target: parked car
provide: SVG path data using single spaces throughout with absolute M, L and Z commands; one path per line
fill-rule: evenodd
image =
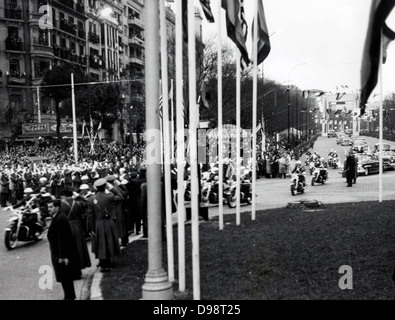
M 382 142 L 384 143 L 382 143 L 383 147 L 383 151 L 390 151 L 391 149 L 391 145 L 387 143 Z M 380 143 L 376 143 L 374 146 L 374 152 L 378 152 L 380 148 Z
M 341 143 L 342 146 L 352 146 L 353 144 L 353 143 L 350 137 L 345 136 L 343 139 L 343 141 Z
M 336 141 L 337 144 L 341 144 L 344 138 L 344 135 L 341 133 L 340 132 L 337 136 Z
M 370 149 L 367 143 L 364 138 L 355 138 L 352 149 L 356 152 L 359 153 L 370 153 Z
M 346 135 L 349 135 L 347 136 L 351 137 L 353 133 L 353 130 L 351 129 L 345 129 L 344 131 Z
M 358 166 L 357 173 L 358 171 L 358 176 L 364 175 L 368 175 L 372 174 L 379 173 L 379 163 L 380 163 L 378 159 L 370 154 L 356 154 L 356 158 L 358 159 Z M 339 169 L 339 173 L 343 175 L 342 176 L 344 179 L 346 176 L 346 171 L 344 171 L 345 162 L 345 160 L 343 164 Z
M 336 133 L 335 130 L 330 129 L 329 131 L 328 129 L 327 136 L 328 138 L 335 137 L 336 137 Z
M 382 154 L 383 171 L 384 170 L 393 170 L 395 167 L 395 158 L 394 154 L 395 154 L 393 151 L 383 151 Z M 380 155 L 379 152 L 375 152 L 373 155 L 379 160 Z

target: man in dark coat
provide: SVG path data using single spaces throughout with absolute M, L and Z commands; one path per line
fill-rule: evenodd
M 107 175 L 106 178 L 107 182 L 111 184 L 118 192 L 118 193 L 122 194 L 124 200 L 122 201 L 117 201 L 114 206 L 115 212 L 116 221 L 118 235 L 121 242 L 121 246 L 127 246 L 129 241 L 128 238 L 128 231 L 126 225 L 125 218 L 124 205 L 124 201 L 127 197 L 127 191 L 120 187 L 121 186 L 120 181 L 116 179 L 115 175 Z
M 352 183 L 355 177 L 355 167 L 356 169 L 355 163 L 355 159 L 353 156 L 353 152 L 350 150 L 345 162 L 345 167 L 346 175 L 347 187 L 352 187 Z
M 68 220 L 64 213 L 60 212 L 60 200 L 54 199 L 52 198 L 48 205 L 49 212 L 52 216 L 52 221 L 47 233 L 47 237 L 49 242 L 51 254 L 51 258 L 55 274 L 56 281 L 61 283 L 64 291 L 64 300 L 75 300 L 76 296 L 74 288 L 74 280 L 77 280 L 81 278 L 81 273 L 77 263 L 74 259 L 75 254 L 73 251 L 74 249 L 72 233 Z
M 116 225 L 114 220 L 115 216 L 114 206 L 116 202 L 123 200 L 123 196 L 112 185 L 107 182 L 105 178 L 101 178 L 95 181 L 94 186 L 97 190 L 96 194 L 91 196 L 87 201 L 87 211 L 90 233 L 92 237 L 92 250 L 95 254 L 96 258 L 99 259 L 99 263 L 102 272 L 111 271 L 111 266 L 112 258 L 120 254 L 120 247 Z

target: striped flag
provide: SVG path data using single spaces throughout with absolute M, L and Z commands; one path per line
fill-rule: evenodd
M 241 55 L 241 64 L 242 70 L 249 66 L 250 61 L 248 56 L 248 52 L 246 46 L 246 42 L 248 29 L 244 14 L 244 2 L 239 0 L 222 0 L 221 4 L 222 8 L 226 10 L 226 18 L 227 34 L 229 38 L 233 41 L 240 51 Z
M 268 29 L 266 23 L 265 15 L 262 0 L 261 0 L 259 1 L 258 2 L 258 40 L 257 38 L 258 44 L 258 52 L 257 65 L 258 65 L 264 61 L 269 54 L 271 49 L 270 41 L 269 36 Z M 253 20 L 252 28 L 254 28 L 255 24 Z M 252 34 L 254 34 L 254 29 L 252 29 Z
M 211 10 L 210 4 L 210 0 L 200 0 L 200 3 L 201 5 L 205 16 L 208 21 L 208 22 L 213 23 L 215 22 L 213 14 Z
M 159 116 L 161 120 L 163 117 L 163 99 L 162 95 L 160 95 L 159 100 L 159 108 L 158 106 Z M 173 88 L 171 85 L 171 89 L 170 87 L 168 98 L 170 103 L 173 97 Z M 171 103 L 168 104 L 171 105 Z

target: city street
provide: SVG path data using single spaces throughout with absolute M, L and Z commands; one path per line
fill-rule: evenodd
M 4 247 L 4 229 L 10 212 L 1 209 L 0 214 L 0 275 L 0 300 L 59 300 L 63 299 L 63 292 L 60 285 L 54 279 L 52 289 L 40 289 L 40 279 L 45 274 L 40 272 L 40 266 L 51 266 L 49 246 L 46 236 L 40 241 L 36 243 L 21 244 L 13 250 L 9 251 Z M 342 178 L 337 169 L 329 168 L 329 180 L 323 185 L 311 186 L 309 172 L 306 176 L 308 184 L 304 194 L 292 196 L 290 190 L 290 179 L 268 179 L 264 178 L 257 180 L 256 187 L 257 187 L 256 210 L 285 207 L 287 203 L 303 199 L 316 200 L 327 203 L 370 201 L 379 201 L 379 174 L 359 177 L 356 184 L 351 188 L 346 188 L 345 178 Z M 349 148 L 336 145 L 336 138 L 319 137 L 315 145 L 314 151 L 325 157 L 331 149 L 335 149 L 344 161 L 344 151 Z M 395 199 L 395 171 L 383 171 L 383 200 Z M 242 219 L 249 219 L 246 213 L 252 209 L 250 205 L 241 205 Z M 81 289 L 84 283 L 84 278 L 89 270 L 84 270 L 83 280 L 76 281 L 76 291 Z M 209 216 L 218 215 L 218 207 L 210 207 Z M 235 213 L 236 209 L 232 209 L 224 204 L 224 214 Z M 371 148 L 379 140 L 367 137 L 366 139 Z M 92 264 L 96 263 L 91 254 Z M 90 242 L 88 246 L 90 251 Z

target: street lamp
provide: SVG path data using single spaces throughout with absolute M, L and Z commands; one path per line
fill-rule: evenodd
M 96 17 L 90 23 L 88 31 L 87 50 L 87 69 L 88 81 L 88 85 L 90 85 L 90 42 L 89 38 L 95 21 L 96 21 L 101 17 L 108 19 L 113 13 L 113 9 L 110 7 L 105 7 L 99 11 Z M 88 91 L 88 106 L 90 122 L 91 140 L 91 151 L 93 151 L 93 122 L 90 103 L 90 95 Z

